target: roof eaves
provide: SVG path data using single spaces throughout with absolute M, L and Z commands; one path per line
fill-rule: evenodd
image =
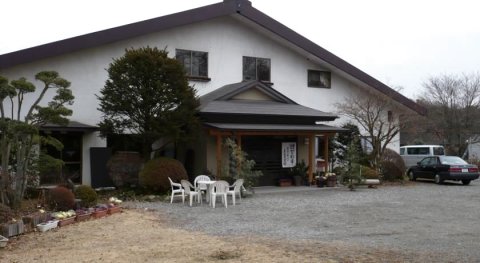
M 202 21 L 236 13 L 238 8 L 233 2 L 226 1 L 164 16 L 112 28 L 83 35 L 53 42 L 21 50 L 1 55 L 0 56 L 0 69 L 14 66 L 38 60 L 61 55 L 80 50 L 94 47 L 119 41 L 139 36 L 174 27 Z

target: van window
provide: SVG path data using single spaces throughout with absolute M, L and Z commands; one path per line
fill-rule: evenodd
M 400 155 L 405 155 L 405 148 L 400 148 Z
M 434 155 L 442 155 L 446 154 L 444 152 L 444 148 L 442 147 L 434 147 L 433 149 Z
M 413 147 L 411 148 L 407 148 L 407 151 L 408 155 L 429 155 L 429 148 L 427 147 Z

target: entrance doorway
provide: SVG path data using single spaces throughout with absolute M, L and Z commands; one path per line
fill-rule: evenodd
M 268 186 L 277 185 L 279 179 L 290 176 L 288 174 L 289 168 L 282 168 L 282 142 L 297 142 L 297 136 L 242 136 L 242 150 L 247 153 L 249 159 L 253 159 L 256 163 L 254 169 L 259 170 L 264 174 L 258 179 L 257 186 Z

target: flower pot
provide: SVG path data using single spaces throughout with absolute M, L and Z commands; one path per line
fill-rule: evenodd
M 302 186 L 302 177 L 298 175 L 296 175 L 292 178 L 294 178 L 295 186 Z
M 85 221 L 90 219 L 92 214 L 90 213 L 78 214 L 78 212 L 75 218 L 76 221 L 78 222 Z
M 326 179 L 324 177 L 320 177 L 316 179 L 316 183 L 317 187 L 325 187 L 326 183 Z
M 279 186 L 282 187 L 292 186 L 292 181 L 289 179 L 280 179 L 279 182 Z
M 70 217 L 65 219 L 59 220 L 58 225 L 59 227 L 63 227 L 64 226 L 69 225 L 75 222 L 75 217 Z
M 109 207 L 107 211 L 108 211 L 107 213 L 111 215 L 111 214 L 118 213 L 122 211 L 122 208 L 119 206 L 112 206 L 114 207 Z
M 37 228 L 40 232 L 44 232 L 57 227 L 59 221 L 57 220 L 51 220 L 43 223 L 41 223 L 36 226 Z
M 107 216 L 108 210 L 109 209 L 106 209 L 102 210 L 96 210 L 92 213 L 92 217 L 96 219 L 99 218 L 101 218 Z
M 3 224 L 2 229 L 2 235 L 5 237 L 10 237 L 14 236 L 19 235 L 25 232 L 25 227 L 23 221 L 19 221 L 15 222 Z
M 335 187 L 337 182 L 337 180 L 336 176 L 329 176 L 327 179 L 327 187 Z
M 25 226 L 25 231 L 28 232 L 33 231 L 38 224 L 46 222 L 50 219 L 50 217 L 48 213 L 35 213 L 22 217 L 22 220 Z
M 8 238 L 4 238 L 6 237 L 0 235 L 0 248 L 4 248 L 6 246 L 8 242 Z

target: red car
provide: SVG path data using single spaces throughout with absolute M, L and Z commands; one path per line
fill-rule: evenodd
M 459 157 L 455 156 L 433 156 L 431 157 L 427 157 L 418 162 L 416 166 L 411 167 L 407 172 L 409 179 L 413 181 L 419 178 L 434 179 L 435 183 L 440 184 L 447 180 L 462 181 L 463 185 L 468 185 L 471 181 L 479 178 L 479 171 L 477 165 L 469 164 Z

